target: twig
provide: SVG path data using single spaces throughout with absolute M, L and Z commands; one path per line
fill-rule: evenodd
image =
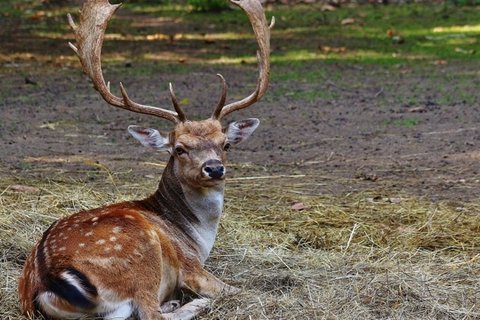
M 376 98 L 384 92 L 384 88 L 383 87 L 376 93 L 375 93 L 374 97 Z
M 288 178 L 303 178 L 307 176 L 303 174 L 298 174 L 300 175 L 286 175 L 266 176 L 252 176 L 244 177 L 230 178 L 229 181 L 251 180 L 269 179 Z
M 358 225 L 359 224 L 355 223 L 352 229 L 346 246 L 344 252 L 344 254 L 345 256 L 346 252 L 348 249 L 353 238 L 357 228 L 358 228 Z

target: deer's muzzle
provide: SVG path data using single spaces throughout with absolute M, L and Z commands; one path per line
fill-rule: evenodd
M 205 177 L 208 177 L 212 179 L 220 179 L 224 178 L 225 174 L 225 168 L 222 162 L 218 160 L 212 159 L 210 159 L 205 162 L 202 166 L 202 172 Z

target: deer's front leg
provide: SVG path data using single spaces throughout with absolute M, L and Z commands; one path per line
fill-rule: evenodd
M 203 297 L 195 299 L 170 313 L 163 313 L 162 316 L 168 320 L 190 320 L 207 311 L 211 302 L 210 298 L 217 297 L 223 295 L 230 295 L 235 294 L 241 291 L 240 289 L 226 284 L 216 277 L 199 266 L 193 271 L 185 272 L 183 275 L 183 280 L 180 288 L 189 290 Z
M 213 298 L 224 295 L 233 295 L 239 293 L 241 289 L 227 284 L 222 281 L 207 271 L 200 267 L 192 271 L 184 274 L 183 282 L 181 285 L 182 288 L 187 289 L 199 295 L 204 297 Z
M 168 320 L 190 320 L 204 313 L 209 309 L 211 301 L 209 298 L 197 298 L 177 309 L 172 312 L 166 313 L 162 313 L 163 319 Z

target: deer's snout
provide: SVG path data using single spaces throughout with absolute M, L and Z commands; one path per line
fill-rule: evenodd
M 202 166 L 202 172 L 204 176 L 209 177 L 213 179 L 220 179 L 224 177 L 225 173 L 225 168 L 222 162 L 218 160 L 210 159 L 205 162 Z

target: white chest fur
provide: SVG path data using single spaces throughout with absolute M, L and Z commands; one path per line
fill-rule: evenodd
M 220 218 L 223 212 L 224 194 L 224 185 L 218 187 L 198 190 L 199 189 L 194 189 L 184 188 L 185 197 L 193 212 L 199 222 L 192 225 L 192 226 L 195 231 L 194 237 L 200 250 L 200 259 L 202 263 L 206 260 L 212 250 L 217 233 Z

